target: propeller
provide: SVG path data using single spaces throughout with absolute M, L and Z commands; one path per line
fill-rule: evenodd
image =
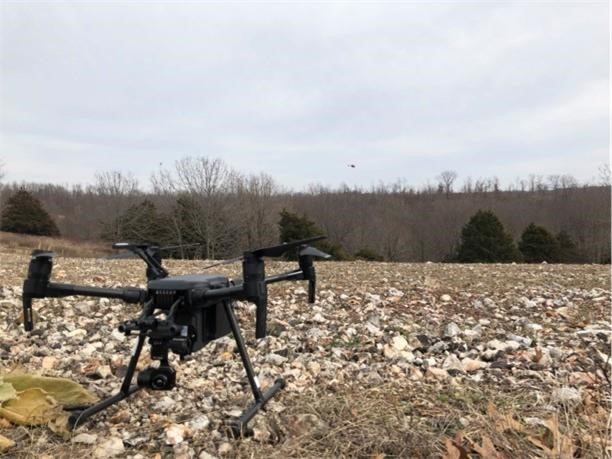
M 251 254 L 258 258 L 263 257 L 278 257 L 282 255 L 292 248 L 304 245 L 308 243 L 324 239 L 326 236 L 319 236 L 311 238 L 296 241 L 286 242 L 280 245 L 262 248 L 246 252 Z M 244 255 L 217 262 L 213 264 L 205 266 L 202 270 L 233 263 L 244 260 Z M 313 248 L 312 248 L 314 250 L 318 250 Z
M 295 247 L 301 246 L 309 243 L 321 240 L 326 238 L 326 236 L 317 236 L 315 237 L 309 238 L 301 240 L 286 242 L 280 245 L 257 249 L 249 252 L 258 257 L 277 257 L 281 256 L 289 250 Z

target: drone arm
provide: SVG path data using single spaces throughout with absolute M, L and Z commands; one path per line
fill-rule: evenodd
M 68 284 L 50 282 L 46 287 L 44 297 L 61 297 L 77 295 L 86 296 L 112 298 L 120 299 L 128 303 L 138 303 L 145 299 L 146 291 L 138 288 L 105 288 Z
M 287 281 L 302 280 L 304 279 L 304 275 L 301 269 L 296 270 L 270 276 L 265 279 L 266 284 L 270 284 L 283 281 Z

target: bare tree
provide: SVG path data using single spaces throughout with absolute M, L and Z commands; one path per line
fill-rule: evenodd
M 609 162 L 601 165 L 598 169 L 599 173 L 600 182 L 603 186 L 607 186 L 611 185 L 611 170 Z
M 445 193 L 448 199 L 453 190 L 453 185 L 458 176 L 458 175 L 455 171 L 447 170 L 441 173 L 438 177 L 436 177 L 439 182 L 439 186 L 442 188 Z
M 138 185 L 138 181 L 131 172 L 124 172 L 117 170 L 110 170 L 96 173 L 94 185 L 88 189 L 100 198 L 100 205 L 96 206 L 96 210 L 102 214 L 98 216 L 102 222 L 105 229 L 104 234 L 114 240 L 121 236 L 121 219 L 119 218 L 130 206 L 134 204 L 139 193 Z
M 161 169 L 151 177 L 152 185 L 157 192 L 162 191 L 175 194 L 185 193 L 192 197 L 198 205 L 199 212 L 192 217 L 192 226 L 200 233 L 204 246 L 204 253 L 206 258 L 216 258 L 219 249 L 223 249 L 223 240 L 227 238 L 228 232 L 227 210 L 224 206 L 223 198 L 229 194 L 229 184 L 232 171 L 227 166 L 221 158 L 195 157 L 186 157 L 175 162 L 174 171 L 170 171 Z

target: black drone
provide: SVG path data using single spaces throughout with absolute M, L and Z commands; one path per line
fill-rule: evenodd
M 168 356 L 170 351 L 183 358 L 201 349 L 209 342 L 232 333 L 236 343 L 255 401 L 245 409 L 239 418 L 227 423 L 235 435 L 247 433 L 247 424 L 286 383 L 280 377 L 267 391 L 262 391 L 249 357 L 234 310 L 235 299 L 256 304 L 256 338 L 266 337 L 267 301 L 267 284 L 283 281 L 305 280 L 309 282 L 308 299 L 311 304 L 315 301 L 316 275 L 313 261 L 315 257 L 328 258 L 331 256 L 307 244 L 324 239 L 320 236 L 245 252 L 242 257 L 243 280 L 233 281 L 223 275 L 209 274 L 195 274 L 171 276 L 162 265 L 161 249 L 157 246 L 145 244 L 115 243 L 112 248 L 129 250 L 146 262 L 147 288 L 105 288 L 50 282 L 53 253 L 41 250 L 33 251 L 26 280 L 23 287 L 24 329 L 30 332 L 33 328 L 32 299 L 78 295 L 121 299 L 127 303 L 140 303 L 143 311 L 138 318 L 124 322 L 119 327 L 120 333 L 137 336 L 137 343 L 128 365 L 126 374 L 118 393 L 91 406 L 74 408 L 68 422 L 74 429 L 91 416 L 126 398 L 144 388 L 160 391 L 173 389 L 176 384 L 176 371 L 169 365 Z M 266 277 L 264 257 L 278 257 L 292 249 L 297 249 L 299 268 L 291 271 Z M 150 344 L 151 359 L 159 361 L 159 365 L 139 371 L 136 385 L 131 384 L 138 360 L 147 336 Z

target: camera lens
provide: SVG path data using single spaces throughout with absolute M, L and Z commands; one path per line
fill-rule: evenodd
M 151 387 L 154 389 L 162 389 L 167 387 L 168 383 L 168 379 L 166 375 L 160 374 L 154 377 L 151 383 Z

